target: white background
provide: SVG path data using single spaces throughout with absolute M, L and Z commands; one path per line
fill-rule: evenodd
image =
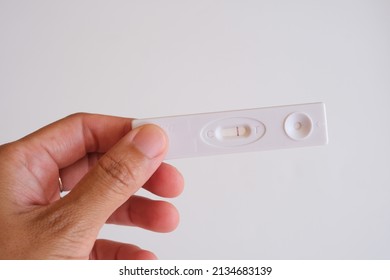
M 172 200 L 181 212 L 181 224 L 175 232 L 167 234 L 154 233 L 134 228 L 107 226 L 102 230 L 101 237 L 137 244 L 165 259 L 390 259 L 390 254 L 390 109 L 390 0 L 346 1 L 179 1 L 8 1 L 0 0 L 0 142 L 4 143 L 21 137 L 44 125 L 74 112 L 83 111 L 141 118 L 322 101 L 327 104 L 330 144 L 326 146 L 169 161 L 182 171 L 187 186 L 181 197 Z

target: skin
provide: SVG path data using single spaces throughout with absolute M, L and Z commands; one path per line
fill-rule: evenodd
M 155 255 L 134 245 L 105 240 L 97 240 L 99 231 L 105 223 L 139 227 L 158 232 L 169 232 L 177 227 L 179 220 L 178 210 L 171 204 L 164 201 L 156 201 L 135 195 L 141 187 L 161 197 L 175 197 L 181 193 L 183 188 L 183 179 L 180 173 L 172 166 L 162 162 L 168 147 L 167 137 L 161 129 L 153 125 L 147 125 L 131 130 L 131 119 L 89 114 L 75 114 L 47 126 L 17 141 L 0 146 L 0 258 L 5 259 L 156 259 Z M 61 199 L 59 192 L 59 177 L 61 177 L 64 188 L 71 192 Z

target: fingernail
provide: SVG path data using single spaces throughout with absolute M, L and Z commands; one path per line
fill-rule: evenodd
M 166 137 L 162 129 L 154 125 L 146 125 L 141 127 L 140 127 L 138 132 L 133 140 L 133 144 L 135 145 L 137 149 L 149 158 L 154 158 L 160 155 L 165 150 L 166 146 L 166 141 L 167 143 Z

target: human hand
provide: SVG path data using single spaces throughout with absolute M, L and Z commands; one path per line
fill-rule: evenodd
M 142 186 L 150 192 L 163 197 L 174 197 L 180 194 L 183 188 L 183 178 L 175 168 L 165 163 L 161 163 L 167 150 L 167 138 L 161 129 L 151 124 L 131 130 L 131 119 L 85 114 L 75 114 L 41 129 L 15 142 L 0 146 L 0 258 L 9 259 L 154 259 L 155 255 L 136 246 L 107 240 L 96 240 L 99 230 L 106 223 L 135 226 L 159 232 L 168 232 L 176 228 L 179 218 L 176 208 L 168 202 L 151 200 L 134 194 Z M 72 191 L 60 200 L 59 178 L 61 178 L 65 189 Z

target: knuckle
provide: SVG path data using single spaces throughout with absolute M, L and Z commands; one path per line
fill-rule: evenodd
M 107 154 L 98 161 L 98 165 L 103 172 L 103 176 L 110 186 L 113 191 L 119 194 L 128 196 L 131 189 L 138 185 L 138 181 L 139 173 L 140 168 L 136 161 L 131 161 L 131 159 L 122 160 L 118 160 L 108 154 Z
M 81 112 L 77 112 L 72 114 L 71 114 L 66 117 L 66 118 L 75 119 L 82 119 L 90 115 L 89 113 Z
M 13 142 L 0 146 L 0 156 L 3 160 L 3 162 L 7 162 L 7 165 L 4 165 L 4 167 L 10 167 L 13 165 L 17 165 L 26 163 L 26 155 L 30 153 L 23 145 L 19 143 L 22 140 L 18 140 L 20 141 Z M 1 169 L 5 169 L 3 167 L 3 165 Z M 1 167 L 2 163 L 0 163 Z

